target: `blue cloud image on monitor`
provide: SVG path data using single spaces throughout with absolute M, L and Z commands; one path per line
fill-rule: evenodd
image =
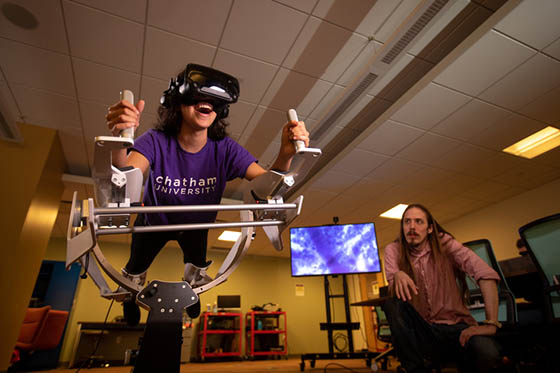
M 375 228 L 373 223 L 362 223 L 360 224 L 329 225 L 319 226 L 290 228 L 291 267 L 293 276 L 306 276 L 369 273 L 381 272 Z

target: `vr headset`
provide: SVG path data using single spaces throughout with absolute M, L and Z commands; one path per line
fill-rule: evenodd
M 239 82 L 235 77 L 214 69 L 205 66 L 194 64 L 188 64 L 184 73 L 176 78 L 171 79 L 168 89 L 164 91 L 163 95 L 160 100 L 162 106 L 169 108 L 174 100 L 178 100 L 181 104 L 192 105 L 202 101 L 208 102 L 212 104 L 219 120 L 227 117 L 229 113 L 229 105 L 237 102 L 239 95 Z

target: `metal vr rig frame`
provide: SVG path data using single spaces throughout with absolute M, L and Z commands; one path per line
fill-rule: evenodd
M 285 203 L 282 196 L 296 184 L 296 179 L 303 180 L 315 161 L 321 154 L 321 150 L 296 146 L 296 154 L 292 163 L 292 170 L 286 173 L 270 171 L 246 183 L 243 205 L 149 206 L 139 206 L 142 183 L 141 170 L 132 168 L 119 169 L 112 165 L 111 150 L 131 147 L 134 142 L 133 138 L 100 136 L 95 138 L 93 177 L 95 188 L 96 207 L 92 198 L 81 201 L 77 201 L 77 192 L 74 193 L 68 227 L 66 265 L 67 269 L 75 262 L 79 262 L 100 290 L 101 296 L 110 299 L 121 300 L 132 294 L 138 304 L 149 311 L 145 333 L 134 371 L 140 373 L 157 371 L 166 372 L 179 372 L 181 340 L 182 310 L 198 303 L 198 295 L 224 282 L 237 267 L 249 248 L 255 227 L 262 227 L 277 251 L 283 249 L 281 233 L 300 213 L 304 196 L 300 196 L 292 203 Z M 219 269 L 215 278 L 204 284 L 193 288 L 187 281 L 174 282 L 157 280 L 152 281 L 144 287 L 135 283 L 114 268 L 104 256 L 99 246 L 98 237 L 104 235 L 142 232 L 181 231 L 213 228 L 241 228 L 241 235 L 230 250 Z M 141 213 L 163 213 L 213 211 L 227 211 L 240 211 L 240 222 L 183 224 L 137 227 L 131 226 L 130 214 Z M 112 291 L 106 281 L 102 271 L 117 284 L 122 291 Z M 295 110 L 289 114 L 293 120 Z

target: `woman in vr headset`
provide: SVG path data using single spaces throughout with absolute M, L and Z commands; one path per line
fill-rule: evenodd
M 219 204 L 225 189 L 226 182 L 238 178 L 252 179 L 266 172 L 251 154 L 227 135 L 225 119 L 228 115 L 229 105 L 237 101 L 239 94 L 239 85 L 237 79 L 227 74 L 204 66 L 190 64 L 170 84 L 169 89 L 165 91 L 158 109 L 158 122 L 155 128 L 149 130 L 136 139 L 132 151 L 121 150 L 113 151 L 113 164 L 120 168 L 130 166 L 141 169 L 144 174 L 150 169 L 143 196 L 144 206 Z M 168 240 L 176 240 L 182 248 L 185 267 L 184 279 L 194 287 L 200 286 L 212 280 L 205 273 L 211 262 L 206 259 L 208 230 L 188 230 L 175 232 L 132 233 L 130 259 L 122 270 L 126 277 L 139 284 L 145 283 L 147 269 Z M 110 107 L 106 116 L 107 124 L 114 136 L 118 136 L 123 129 L 137 127 L 145 104 L 141 99 L 135 106 L 124 99 Z M 308 146 L 309 138 L 304 123 L 292 121 L 285 124 L 282 130 L 282 141 L 277 158 L 271 168 L 282 171 L 288 171 L 295 152 L 293 140 L 303 140 Z M 196 212 L 198 213 L 140 214 L 135 221 L 136 226 L 215 222 L 217 212 Z M 140 310 L 131 297 L 123 302 L 124 314 L 127 323 L 134 325 L 140 321 Z M 186 309 L 191 317 L 197 317 L 200 312 L 200 303 Z

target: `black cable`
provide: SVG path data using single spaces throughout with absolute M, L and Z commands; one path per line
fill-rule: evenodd
M 94 349 L 90 355 L 90 357 L 84 361 L 81 365 L 76 371 L 75 373 L 77 373 L 88 363 L 92 363 L 94 359 L 94 356 L 98 349 L 106 328 L 107 322 L 110 312 L 111 309 L 114 302 L 114 299 L 112 299 L 105 317 L 100 335 L 97 341 Z M 90 368 L 89 366 L 88 369 Z
M 334 339 L 333 342 L 335 349 L 339 352 L 345 352 L 348 347 L 348 337 L 342 333 L 339 332 L 334 335 Z M 337 343 L 337 340 L 339 340 L 342 339 L 344 343 L 341 348 Z
M 360 371 L 357 371 L 343 365 L 338 363 L 331 363 L 333 362 L 326 364 L 323 371 L 326 373 L 327 371 L 327 367 L 329 367 L 331 365 L 337 366 L 347 370 L 351 372 L 360 373 Z

